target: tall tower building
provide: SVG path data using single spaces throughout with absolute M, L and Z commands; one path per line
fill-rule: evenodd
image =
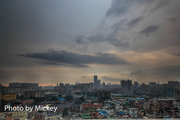
M 98 79 L 98 76 L 96 75 L 94 75 L 94 83 L 96 83 Z
M 130 80 L 124 80 L 120 81 L 121 83 L 121 87 L 126 88 L 130 90 L 132 86 L 132 81 Z
M 96 75 L 94 75 L 94 88 L 99 88 L 100 86 L 100 80 L 98 80 L 98 76 Z

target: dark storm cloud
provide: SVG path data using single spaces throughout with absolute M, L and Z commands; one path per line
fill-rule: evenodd
M 116 38 L 115 38 L 111 35 L 106 37 L 102 35 L 98 34 L 99 35 L 96 35 L 88 37 L 82 36 L 78 36 L 76 39 L 76 43 L 78 44 L 82 44 L 88 42 L 86 41 L 95 42 L 106 42 L 110 43 L 110 44 L 115 46 L 118 47 L 128 47 L 129 43 L 128 45 L 128 42 L 120 40 Z
M 159 28 L 159 26 L 155 25 L 151 25 L 147 27 L 141 31 L 140 32 L 141 34 L 145 34 L 147 36 L 152 33 L 158 30 Z
M 155 0 L 157 2 L 154 7 L 150 10 L 150 12 L 154 12 L 159 9 L 167 5 L 170 1 L 171 0 L 157 0 L 159 1 Z
M 102 11 L 98 13 L 98 9 L 104 7 L 95 1 L 90 5 L 91 0 L 84 2 L 82 0 L 78 0 L 79 2 L 71 0 L 39 1 L 34 0 L 26 1 L 11 1 L 5 0 L 0 2 L 0 51 L 1 55 L 0 64 L 0 82 L 4 82 L 5 80 L 14 81 L 30 81 L 34 80 L 47 82 L 57 76 L 57 83 L 59 79 L 68 80 L 72 80 L 79 79 L 82 75 L 85 81 L 89 79 L 88 75 L 97 72 L 104 75 L 107 74 L 107 76 L 102 76 L 103 80 L 118 82 L 119 78 L 134 77 L 135 80 L 143 80 L 147 82 L 157 79 L 164 81 L 168 79 L 173 81 L 173 78 L 180 78 L 179 56 L 180 36 L 178 31 L 180 31 L 179 22 L 180 17 L 179 12 L 180 8 L 178 5 L 180 4 L 180 0 L 112 0 L 112 5 L 108 4 Z M 45 51 L 52 48 L 59 50 L 66 50 L 64 51 L 56 51 L 38 52 L 41 51 Z M 166 55 L 165 52 L 175 52 L 170 55 Z M 69 71 L 70 76 L 66 77 L 66 71 Z M 121 68 L 117 67 L 122 64 Z M 96 26 L 100 22 L 100 26 Z M 114 76 L 109 76 L 111 73 Z M 124 60 L 130 61 L 128 63 Z M 90 67 L 87 69 L 83 67 Z M 48 70 L 44 72 L 45 69 L 49 69 Z
M 136 50 L 139 49 L 146 49 L 150 50 L 151 49 L 155 50 L 154 49 L 153 47 L 159 48 L 160 47 L 155 47 L 159 44 L 157 44 L 162 36 L 162 32 L 158 29 L 161 28 L 163 32 L 165 24 L 164 26 L 161 18 L 168 18 L 166 17 L 161 17 L 163 16 L 167 16 L 166 12 L 171 9 L 175 9 L 172 6 L 174 3 L 169 0 L 112 0 L 112 2 L 111 6 L 107 12 L 105 18 L 104 16 L 103 21 L 100 25 L 100 29 L 94 34 L 96 35 L 92 35 L 87 39 L 91 42 L 100 42 L 105 41 L 116 47 L 118 49 L 125 49 L 122 47 L 126 47 L 126 49 Z M 149 37 L 148 39 L 159 39 L 156 41 L 151 41 L 151 43 L 147 43 L 149 47 L 139 47 L 142 46 L 146 46 L 146 43 L 144 39 L 143 41 L 144 35 Z M 158 35 L 153 36 L 155 35 L 149 36 L 150 35 L 158 30 L 158 33 Z M 174 14 L 176 13 L 172 13 L 172 15 Z M 156 38 L 152 38 L 155 37 L 156 36 Z M 136 34 L 139 33 L 141 34 Z
M 122 27 L 127 20 L 125 19 L 122 20 L 118 22 L 113 24 L 111 28 L 113 29 L 113 33 L 115 34 L 116 33 L 122 29 Z
M 110 43 L 115 46 L 118 47 L 128 47 L 129 46 L 128 42 L 126 42 L 116 39 L 109 39 L 109 43 Z
M 76 39 L 75 39 L 77 44 L 82 44 L 88 41 L 88 38 L 84 36 L 77 36 Z
M 147 36 L 158 30 L 160 27 L 160 25 L 151 25 L 152 23 L 147 24 L 148 27 L 142 30 L 138 30 L 140 26 L 136 26 L 140 24 L 143 29 L 144 24 L 144 20 L 146 23 L 147 18 L 146 14 L 150 15 L 154 14 L 152 12 L 161 8 L 167 5 L 170 2 L 167 0 L 158 0 L 160 1 L 152 0 L 113 0 L 110 8 L 107 12 L 103 22 L 100 27 L 100 30 L 96 34 L 86 38 L 82 37 L 79 38 L 75 41 L 79 44 L 82 43 L 87 40 L 91 42 L 107 42 L 112 45 L 121 49 L 126 47 L 127 48 L 132 47 L 131 44 L 133 44 L 134 45 L 132 41 L 133 39 L 139 39 L 142 36 L 138 36 L 138 38 L 137 37 L 137 35 L 133 34 L 135 30 L 143 35 L 143 34 Z M 137 27 L 137 29 L 132 29 L 132 27 Z M 137 14 L 137 16 L 134 16 L 133 13 Z M 134 30 L 133 33 L 130 31 Z M 130 37 L 132 36 L 133 36 L 135 37 L 131 38 Z M 136 10 L 140 12 L 136 12 L 136 11 Z M 130 33 L 130 35 L 127 34 Z
M 128 45 L 128 42 L 123 41 L 113 37 L 110 37 L 113 35 L 110 35 L 114 33 L 112 33 L 107 37 L 102 38 L 104 37 L 102 36 L 91 36 L 89 39 L 90 41 L 99 42 L 105 41 L 117 47 L 128 47 L 129 43 Z
M 150 3 L 155 0 L 113 0 L 112 3 L 111 7 L 107 12 L 106 16 L 112 16 L 110 15 L 117 16 L 127 13 L 130 9 L 132 5 L 133 6 L 135 4 L 139 4 L 140 5 L 146 3 Z
M 174 23 L 175 22 L 178 20 L 179 20 L 180 16 L 175 17 L 171 18 L 166 18 L 166 20 L 167 20 Z
M 79 44 L 85 43 L 84 42 L 84 36 L 79 36 L 76 38 L 76 42 Z
M 129 26 L 133 26 L 139 23 L 143 18 L 142 16 L 140 17 L 138 17 L 131 20 L 128 24 Z
M 83 43 L 87 43 L 88 41 L 92 43 L 95 42 L 106 42 L 116 47 L 119 47 L 124 48 L 129 46 L 129 43 L 127 41 L 123 40 L 117 38 L 116 35 L 119 31 L 123 29 L 123 25 L 125 25 L 125 24 L 127 20 L 128 19 L 124 19 L 122 20 L 118 21 L 120 22 L 114 23 L 111 27 L 112 31 L 110 33 L 106 34 L 97 33 L 97 34 L 89 36 L 90 37 L 81 36 L 77 37 L 76 42 L 76 43 L 80 44 Z M 102 27 L 101 29 L 103 29 Z
M 124 60 L 118 59 L 115 55 L 106 53 L 99 53 L 93 56 L 94 55 L 83 55 L 69 52 L 65 51 L 56 51 L 52 50 L 44 53 L 30 53 L 22 55 L 19 56 L 21 56 L 29 58 L 39 59 L 42 60 L 46 60 L 50 62 L 56 62 L 60 64 L 75 65 L 79 66 L 80 65 L 82 66 L 88 64 L 127 64 Z

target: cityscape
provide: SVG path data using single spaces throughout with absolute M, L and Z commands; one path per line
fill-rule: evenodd
M 131 119 L 135 120 L 154 119 L 180 119 L 180 5 L 180 0 L 0 0 L 0 120 L 64 120 L 103 119 Z
M 172 118 L 180 118 L 180 82 L 176 81 L 168 81 L 168 83 L 161 84 L 154 82 L 150 82 L 147 84 L 143 83 L 141 84 L 137 82 L 132 82 L 132 80 L 120 80 L 118 84 L 110 84 L 101 83 L 101 80 L 99 80 L 97 75 L 94 75 L 93 82 L 89 83 L 79 83 L 73 84 L 65 83 L 59 83 L 55 86 L 39 86 L 38 83 L 11 83 L 7 86 L 1 86 L 1 106 L 0 119 L 4 120 L 9 120 L 13 119 L 18 120 L 47 120 L 70 119 L 126 119 L 130 118 L 135 119 L 144 119 L 149 118 L 155 119 L 165 118 L 163 119 Z M 36 109 L 28 110 L 20 110 L 25 106 L 33 107 Z M 41 110 L 40 106 L 43 107 Z

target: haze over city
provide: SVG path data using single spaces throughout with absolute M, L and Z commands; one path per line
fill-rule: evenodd
M 38 83 L 43 84 L 70 83 L 88 83 L 93 81 L 92 76 L 96 74 L 102 82 L 115 84 L 116 83 L 120 84 L 120 80 L 127 79 L 141 83 L 156 82 L 164 83 L 168 81 L 179 81 L 180 79 L 180 20 L 180 0 L 92 0 L 78 0 L 74 1 L 70 0 L 56 0 L 52 1 L 44 0 L 33 0 L 29 1 L 0 1 L 0 52 L 1 56 L 0 61 L 0 84 L 6 84 L 16 82 Z

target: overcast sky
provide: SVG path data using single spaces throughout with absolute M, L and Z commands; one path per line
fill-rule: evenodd
M 180 81 L 180 6 L 180 0 L 92 0 L 29 0 L 22 1 L 18 0 L 2 0 L 0 3 L 0 62 L 0 83 L 5 84 L 12 82 L 36 82 L 46 84 L 54 84 L 62 82 L 66 83 L 68 82 L 73 84 L 79 82 L 92 82 L 94 74 L 98 75 L 102 82 L 109 83 L 119 83 L 123 79 L 131 79 L 135 81 L 147 83 L 151 81 L 155 82 L 159 81 L 162 83 L 174 80 Z

